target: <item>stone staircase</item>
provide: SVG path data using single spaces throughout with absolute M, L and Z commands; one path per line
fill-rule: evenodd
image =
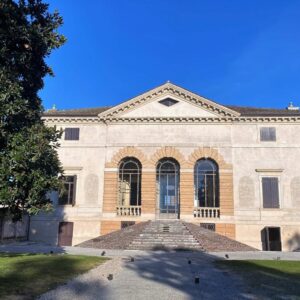
M 187 228 L 184 223 L 179 220 L 161 220 L 157 221 L 152 221 L 147 224 L 142 232 L 134 238 L 130 244 L 129 243 L 128 249 L 143 250 L 185 249 L 196 249 L 201 250 L 201 247 L 199 243 L 190 232 Z

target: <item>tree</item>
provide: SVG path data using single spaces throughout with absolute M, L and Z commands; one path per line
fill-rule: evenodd
M 15 221 L 21 219 L 23 213 L 36 214 L 42 210 L 50 210 L 52 206 L 47 193 L 52 190 L 59 190 L 62 185 L 58 175 L 63 171 L 58 157 L 57 150 L 61 133 L 55 127 L 51 128 L 45 126 L 42 120 L 43 108 L 38 92 L 44 85 L 44 77 L 48 75 L 53 76 L 53 72 L 45 60 L 53 50 L 60 47 L 65 41 L 65 37 L 58 32 L 58 28 L 62 25 L 63 21 L 58 12 L 50 13 L 48 4 L 43 3 L 42 0 L 0 0 L 0 7 L 0 206 L 7 209 Z

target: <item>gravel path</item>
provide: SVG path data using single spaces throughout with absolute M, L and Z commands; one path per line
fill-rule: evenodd
M 110 260 L 91 270 L 84 274 L 78 276 L 74 279 L 69 281 L 66 285 L 63 285 L 42 295 L 37 299 L 42 300 L 59 300 L 80 299 L 102 299 L 101 294 L 106 288 L 106 286 L 111 282 L 108 279 L 109 274 L 113 274 L 114 277 L 121 271 L 124 263 L 124 259 L 117 257 Z
M 171 299 L 169 300 L 184 299 L 256 299 L 250 295 L 240 279 L 231 273 L 215 268 L 214 263 L 214 258 L 206 254 L 199 254 L 191 256 L 189 253 L 180 253 L 154 252 L 152 254 L 135 255 L 133 263 L 129 258 L 115 258 L 83 275 L 79 276 L 65 285 L 60 287 L 41 296 L 40 300 L 74 299 L 87 300 L 93 299 L 110 300 L 124 300 Z M 109 281 L 106 276 L 113 273 L 113 280 Z M 198 275 L 200 283 L 196 284 L 195 279 Z

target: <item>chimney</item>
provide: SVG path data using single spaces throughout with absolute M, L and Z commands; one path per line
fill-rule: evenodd
M 294 111 L 299 111 L 299 107 L 293 105 L 293 102 L 290 102 L 288 107 L 285 109 L 289 110 Z

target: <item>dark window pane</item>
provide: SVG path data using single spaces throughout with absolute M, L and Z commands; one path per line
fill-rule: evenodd
M 178 103 L 178 101 L 171 98 L 165 98 L 167 99 L 160 100 L 159 103 L 169 107 L 170 106 L 174 105 L 174 104 Z
M 200 223 L 200 227 L 203 228 L 213 231 L 215 231 L 215 224 L 213 223 Z
M 266 208 L 279 208 L 279 195 L 278 178 L 276 177 L 265 177 L 263 178 L 262 179 L 263 199 L 263 207 Z
M 213 161 L 209 159 L 200 159 L 196 164 L 194 170 L 195 197 L 197 206 L 204 207 L 219 207 L 219 179 L 218 168 L 217 164 Z
M 60 204 L 58 205 L 63 205 L 74 204 L 75 200 L 76 179 L 76 176 L 67 176 L 65 177 L 64 178 L 64 189 L 63 193 L 60 197 L 58 203 Z
M 140 162 L 133 158 L 128 158 L 123 160 L 122 160 L 119 166 L 119 186 L 118 205 L 122 206 L 137 205 L 141 205 L 141 169 Z
M 276 141 L 276 130 L 273 126 L 272 128 L 269 128 L 269 131 L 270 141 Z
M 210 207 L 214 207 L 214 190 L 215 188 L 213 176 L 209 175 L 206 176 L 206 180 L 207 198 L 207 206 Z
M 79 128 L 65 128 L 65 140 L 79 140 Z
M 276 141 L 276 128 L 274 127 L 262 127 L 264 128 L 260 128 L 260 140 L 263 141 Z

